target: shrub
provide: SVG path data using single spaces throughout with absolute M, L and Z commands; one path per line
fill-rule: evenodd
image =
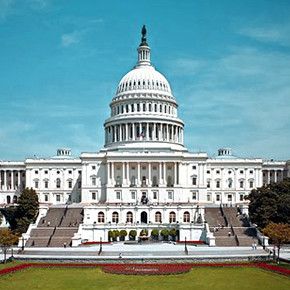
M 161 230 L 161 235 L 163 238 L 163 240 L 168 240 L 168 236 L 169 234 L 168 230 Z
M 140 236 L 148 236 L 148 230 L 147 229 L 143 229 L 142 231 L 141 229 Z
M 128 235 L 126 234 L 128 234 L 126 230 L 121 230 L 120 233 L 120 240 L 124 241 L 126 236 Z
M 135 239 L 137 235 L 137 231 L 136 230 L 132 230 L 129 232 L 129 236 L 131 240 L 135 240 Z
M 153 229 L 151 232 L 151 236 L 152 236 L 154 240 L 158 240 L 159 232 L 159 230 L 157 229 Z
M 175 241 L 175 237 L 177 236 L 177 232 L 176 229 L 172 229 L 169 231 L 169 235 L 171 236 L 173 241 Z

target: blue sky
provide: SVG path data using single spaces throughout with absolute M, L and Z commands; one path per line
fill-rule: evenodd
M 104 144 L 103 122 L 109 115 L 109 104 L 115 93 L 119 79 L 136 64 L 136 49 L 140 42 L 140 31 L 143 24 L 147 26 L 148 42 L 152 50 L 152 61 L 155 67 L 168 78 L 179 105 L 179 115 L 185 123 L 185 144 L 190 151 L 205 151 L 212 157 L 220 147 L 231 147 L 235 155 L 243 157 L 256 157 L 282 159 L 290 159 L 290 1 L 272 0 L 215 1 L 197 0 L 180 1 L 170 0 L 125 1 L 29 0 L 0 0 L 0 160 L 20 160 L 33 155 L 44 157 L 54 156 L 57 148 L 70 147 L 76 157 L 83 151 L 98 151 Z

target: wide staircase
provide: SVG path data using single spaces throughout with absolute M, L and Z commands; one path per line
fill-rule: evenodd
M 237 207 L 216 207 L 214 208 L 205 208 L 205 218 L 208 223 L 210 231 L 214 234 L 216 241 L 216 246 L 247 246 L 251 247 L 252 243 L 258 243 L 256 236 L 256 230 L 250 227 L 250 225 L 246 217 L 239 212 Z
M 72 238 L 77 231 L 78 231 L 79 225 L 83 220 L 83 207 L 78 207 L 67 206 L 65 207 L 50 207 L 45 217 L 41 218 L 36 228 L 31 231 L 30 237 L 26 243 L 26 246 L 29 247 L 35 246 L 36 247 L 61 247 L 65 245 L 70 246 L 71 244 Z

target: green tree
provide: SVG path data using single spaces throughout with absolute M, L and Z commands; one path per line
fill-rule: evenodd
M 126 236 L 128 235 L 126 234 L 128 234 L 126 230 L 121 230 L 120 233 L 120 237 L 122 241 L 124 241 Z
M 168 236 L 169 234 L 168 230 L 164 229 L 160 231 L 162 232 L 160 233 L 163 238 L 163 240 L 168 240 Z
M 137 231 L 135 230 L 130 230 L 129 235 L 130 239 L 135 240 L 137 235 Z
M 159 232 L 159 230 L 157 229 L 153 229 L 151 232 L 151 236 L 152 236 L 154 240 L 158 240 Z
M 290 177 L 280 182 L 276 183 L 272 183 L 268 185 L 252 190 L 248 197 L 246 198 L 250 200 L 249 209 L 249 214 L 251 222 L 256 223 L 260 229 L 265 228 L 270 222 L 279 223 L 286 223 L 290 224 Z
M 11 230 L 7 228 L 3 228 L 1 229 L 0 230 L 0 246 L 2 250 L 4 257 L 4 263 L 6 263 L 8 250 L 10 249 L 12 245 L 13 245 L 18 242 L 18 238 L 17 236 L 13 234 Z
M 280 250 L 284 243 L 290 242 L 290 225 L 288 224 L 280 223 L 276 223 L 270 222 L 266 228 L 264 228 L 263 232 L 271 239 L 275 246 L 277 246 L 278 251 L 277 256 L 277 263 L 279 263 L 280 254 Z
M 140 233 L 140 236 L 148 236 L 148 230 L 146 229 L 142 229 Z
M 110 242 L 112 238 L 112 242 L 116 237 L 115 231 L 110 230 L 108 233 L 109 238 Z
M 173 241 L 175 241 L 177 234 L 177 233 L 176 229 L 170 229 L 169 234 L 171 237 Z

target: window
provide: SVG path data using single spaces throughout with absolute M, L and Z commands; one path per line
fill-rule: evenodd
M 196 177 L 192 177 L 192 185 L 196 185 L 197 183 L 197 178 Z
M 244 195 L 242 194 L 240 194 L 240 201 L 243 201 L 244 199 Z
M 133 223 L 133 216 L 132 212 L 127 212 L 126 218 L 126 222 L 131 223 Z
M 175 212 L 170 212 L 169 217 L 169 222 L 172 223 L 176 222 L 176 216 Z
M 250 174 L 253 174 L 253 170 L 250 170 Z
M 136 186 L 136 180 L 135 176 L 132 176 L 131 179 L 131 185 L 129 186 L 133 187 L 131 186 Z
M 216 188 L 220 188 L 220 181 L 218 179 L 216 182 Z
M 211 201 L 211 194 L 207 194 L 207 200 L 208 202 Z
M 187 223 L 190 222 L 190 216 L 189 212 L 184 212 L 183 218 L 183 222 Z
M 229 171 L 228 170 L 228 174 L 231 174 L 233 172 Z
M 44 182 L 44 188 L 48 188 L 48 181 L 46 179 Z
M 228 202 L 232 202 L 232 195 L 230 193 L 228 196 Z
M 220 171 L 218 170 L 217 169 L 216 174 L 220 174 Z
M 94 177 L 92 177 L 92 185 L 95 186 L 96 184 L 96 178 Z
M 136 197 L 136 193 L 137 192 L 133 191 L 131 193 L 131 199 L 135 199 Z
M 56 201 L 59 202 L 60 202 L 60 195 L 58 193 L 56 196 Z
M 253 188 L 253 185 L 254 183 L 251 179 L 249 182 L 249 187 L 252 188 Z
M 44 201 L 47 202 L 48 202 L 48 195 L 46 195 L 48 194 L 44 195 Z
M 69 170 L 68 173 L 71 174 L 72 174 L 72 170 Z
M 158 183 L 157 178 L 156 176 L 153 176 L 153 180 L 152 185 L 154 187 L 158 187 Z
M 116 199 L 121 199 L 121 193 L 122 192 L 118 191 L 116 193 Z
M 105 221 L 105 216 L 103 212 L 99 212 L 98 215 L 98 223 L 104 223 Z
M 119 221 L 119 216 L 117 212 L 113 212 L 112 217 L 112 222 L 114 223 L 118 223 Z
M 240 170 L 240 174 L 243 174 L 245 172 L 242 170 Z
M 207 170 L 207 174 L 210 174 L 210 170 Z
M 56 188 L 60 188 L 61 186 L 61 181 L 58 177 L 56 180 Z
M 48 171 L 46 170 L 43 172 L 46 174 L 48 174 Z
M 196 170 L 196 166 L 195 165 L 191 167 L 193 168 L 191 169 Z
M 60 174 L 60 171 L 57 171 L 57 174 Z
M 96 200 L 96 193 L 94 192 L 92 192 L 92 200 Z
M 192 192 L 192 199 L 195 200 L 197 199 L 197 192 Z
M 96 168 L 97 167 L 93 165 L 92 168 L 92 170 L 95 170 Z
M 142 178 L 141 186 L 144 187 L 146 186 L 146 178 L 144 175 Z
M 242 181 L 240 181 L 240 188 L 243 188 L 244 186 L 244 182 Z
M 216 201 L 220 201 L 220 194 L 217 194 L 216 197 Z
M 68 182 L 68 188 L 72 188 L 72 181 L 70 179 Z
M 35 174 L 38 174 L 38 170 L 35 170 Z
M 153 199 L 155 199 L 155 201 L 158 197 L 158 193 L 159 192 L 155 191 L 153 193 Z
M 171 199 L 169 200 L 173 199 L 173 192 L 172 191 L 168 191 L 168 199 Z
M 162 221 L 161 217 L 161 213 L 160 212 L 156 212 L 155 215 L 155 222 L 157 223 L 161 223 Z
M 210 188 L 210 180 L 208 180 L 207 183 L 207 188 Z
M 35 188 L 38 188 L 39 186 L 39 181 L 35 181 Z

